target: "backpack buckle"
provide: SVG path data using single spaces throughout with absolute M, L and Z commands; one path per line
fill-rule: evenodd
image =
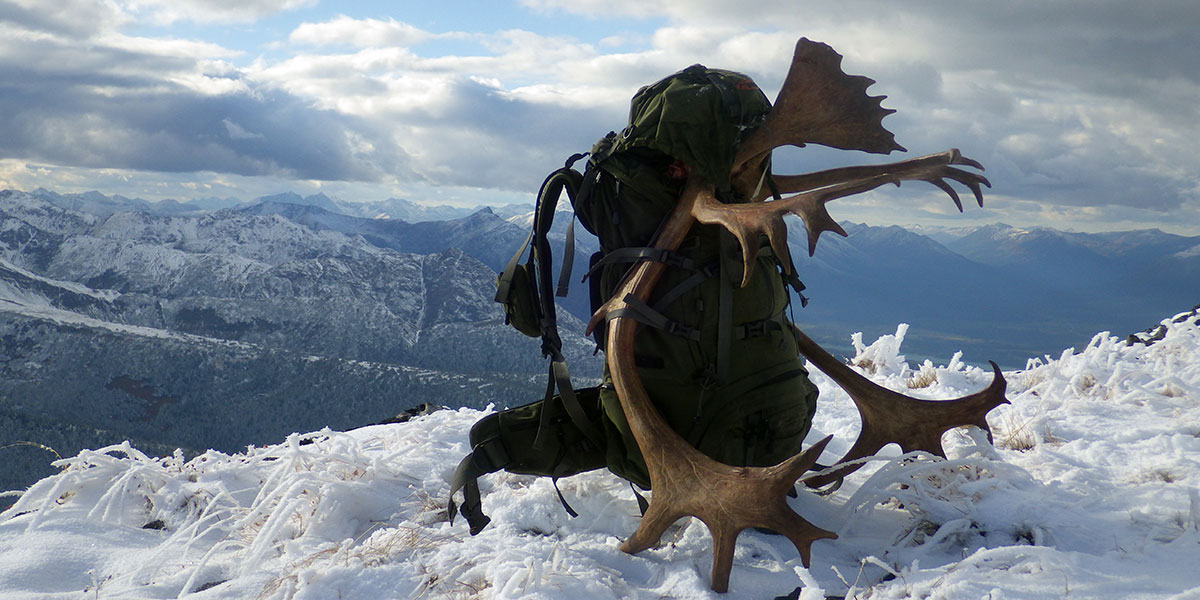
M 699 330 L 693 327 L 671 320 L 666 323 L 663 329 L 669 334 L 694 341 L 698 341 L 700 337 Z
M 746 339 L 768 335 L 768 320 L 761 320 L 741 325 L 738 328 L 738 335 L 739 339 Z
M 675 252 L 667 251 L 663 251 L 658 259 L 662 263 L 670 267 L 690 270 L 694 270 L 694 261 Z

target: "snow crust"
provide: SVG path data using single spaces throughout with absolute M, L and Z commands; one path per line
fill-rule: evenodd
M 1100 333 L 1082 350 L 1031 360 L 1023 370 L 1006 373 L 1011 403 L 990 413 L 995 445 L 980 430 L 960 429 L 945 436 L 949 461 L 895 451 L 874 459 L 829 497 L 803 492 L 791 504 L 816 525 L 838 532 L 839 539 L 814 543 L 812 565 L 806 570 L 786 539 L 751 531 L 740 535 L 728 595 L 709 591 L 711 544 L 703 524 L 682 521 L 665 536 L 661 546 L 631 557 L 616 548 L 636 527 L 639 511 L 627 484 L 602 470 L 563 479 L 557 485 L 580 517 L 567 516 L 549 479 L 498 473 L 481 480 L 484 507 L 494 522 L 477 537 L 445 519 L 448 480 L 467 449 L 467 430 L 486 410 L 444 410 L 401 424 L 291 435 L 281 443 L 230 455 L 212 451 L 197 457 L 150 457 L 123 443 L 58 461 L 61 472 L 36 483 L 0 518 L 0 599 L 165 598 L 367 598 L 776 598 L 1032 598 L 1200 599 L 1200 318 L 1193 312 L 1162 321 L 1167 335 L 1149 346 Z M 856 335 L 856 367 L 880 384 L 923 398 L 950 398 L 984 388 L 991 375 L 954 357 L 945 365 L 908 363 L 899 352 L 908 326 L 867 345 Z M 814 369 L 822 394 L 811 439 L 835 434 L 825 462 L 849 447 L 859 429 L 857 413 L 845 394 Z

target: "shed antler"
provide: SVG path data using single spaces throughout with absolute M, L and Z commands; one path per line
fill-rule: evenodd
M 620 548 L 634 554 L 655 544 L 669 525 L 683 516 L 697 516 L 710 530 L 714 546 L 711 588 L 720 592 L 727 590 L 737 535 L 747 527 L 765 527 L 789 537 L 807 568 L 814 540 L 838 536 L 810 523 L 787 506 L 786 493 L 803 473 L 812 467 L 831 437 L 827 437 L 805 451 L 771 467 L 735 467 L 719 463 L 693 448 L 663 420 L 643 387 L 634 361 L 634 340 L 639 323 L 622 315 L 632 300 L 646 302 L 666 267 L 660 262 L 642 262 L 629 272 L 611 299 L 592 316 L 588 331 L 612 315 L 607 336 L 607 358 L 619 401 L 648 467 L 653 495 L 639 528 Z M 743 284 L 749 279 L 760 235 L 766 235 L 778 257 L 787 258 L 785 214 L 799 214 L 808 229 L 810 255 L 824 230 L 846 235 L 823 207 L 829 201 L 905 180 L 927 181 L 947 192 L 961 209 L 961 203 L 946 179 L 968 186 L 982 204 L 981 185 L 989 185 L 985 178 L 952 165 L 983 168 L 954 149 L 939 154 L 883 165 L 846 168 L 778 179 L 787 193 L 801 192 L 783 200 L 726 206 L 715 199 L 712 185 L 693 175 L 688 178 L 681 197 L 654 240 L 655 249 L 677 250 L 695 221 L 722 224 L 741 242 L 745 262 Z M 734 185 L 745 193 L 750 183 L 760 181 L 766 155 L 776 146 L 812 143 L 882 153 L 901 148 L 880 122 L 890 111 L 880 107 L 881 98 L 865 96 L 871 79 L 846 75 L 840 68 L 841 57 L 828 46 L 800 39 L 789 74 L 770 115 L 761 127 L 744 141 L 733 167 Z M 987 430 L 986 413 L 1004 400 L 1004 380 L 997 368 L 992 385 L 982 392 L 952 401 L 921 401 L 881 388 L 842 364 L 797 330 L 801 353 L 849 392 L 863 415 L 863 429 L 858 442 L 839 463 L 873 453 L 888 442 L 896 442 L 906 449 L 924 449 L 944 457 L 939 438 L 948 427 L 975 424 Z M 847 467 L 822 478 L 825 482 L 854 469 Z
M 793 511 L 786 502 L 786 494 L 798 478 L 813 466 L 831 435 L 802 453 L 771 467 L 735 467 L 716 462 L 690 445 L 663 420 L 643 387 L 635 365 L 634 342 L 638 321 L 615 316 L 608 325 L 606 356 L 620 404 L 647 465 L 653 492 L 650 504 L 636 532 L 620 546 L 624 552 L 636 553 L 655 545 L 670 524 L 685 516 L 696 516 L 709 527 L 714 546 L 711 587 L 718 592 L 727 591 L 737 534 L 749 527 L 765 527 L 787 536 L 797 549 L 805 566 L 809 565 L 811 542 L 821 538 L 837 538 L 836 534 L 814 526 Z M 628 306 L 632 298 L 645 302 L 667 266 L 659 262 L 644 262 L 636 266 L 618 288 L 611 299 L 592 316 L 587 333 L 613 313 Z M 655 248 L 677 249 L 694 222 L 691 211 L 698 198 L 712 195 L 712 187 L 692 177 L 656 239 Z

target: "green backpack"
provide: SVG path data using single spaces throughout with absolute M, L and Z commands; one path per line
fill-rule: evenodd
M 763 247 L 748 286 L 741 287 L 741 253 L 732 237 L 718 226 L 696 225 L 676 253 L 650 248 L 657 229 L 673 208 L 684 182 L 677 169 L 680 162 L 715 184 L 720 201 L 737 202 L 728 178 L 739 140 L 760 124 L 772 106 L 749 76 L 695 65 L 642 89 L 633 97 L 629 125 L 620 133 L 610 132 L 593 147 L 582 175 L 571 166 L 584 155 L 575 155 L 542 183 L 531 233 L 499 278 L 497 296 L 511 325 L 530 336 L 542 338 L 542 352 L 551 362 L 546 396 L 538 402 L 488 415 L 471 427 L 471 451 L 455 473 L 450 492 L 464 491 L 462 510 L 474 535 L 486 526 L 476 478 L 498 470 L 556 478 L 604 467 L 642 489 L 651 488 L 646 466 L 622 412 L 607 369 L 601 386 L 578 390 L 571 387 L 554 316 L 553 294 L 565 295 L 573 246 L 572 221 L 555 292 L 547 236 L 561 192 L 566 191 L 579 222 L 600 240 L 600 251 L 591 257 L 588 274 L 593 310 L 608 299 L 632 264 L 648 259 L 670 265 L 649 301 L 612 316 L 634 318 L 642 325 L 635 341 L 635 358 L 643 384 L 664 419 L 689 442 L 712 458 L 734 465 L 768 466 L 799 452 L 815 411 L 817 390 L 809 381 L 791 329 L 789 285 L 799 294 L 804 286 Z M 598 347 L 603 348 L 604 327 L 595 332 Z M 457 506 L 450 500 L 451 519 Z

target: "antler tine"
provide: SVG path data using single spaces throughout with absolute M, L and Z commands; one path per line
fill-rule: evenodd
M 990 188 L 990 182 L 981 175 L 953 167 L 949 165 L 967 166 L 983 171 L 984 167 L 974 160 L 962 155 L 958 149 L 952 148 L 943 152 L 913 159 L 882 165 L 871 165 L 844 167 L 797 175 L 785 175 L 773 174 L 772 179 L 777 190 L 782 194 L 791 194 L 809 191 L 830 185 L 872 176 L 891 170 L 898 170 L 906 168 L 915 168 L 922 164 L 929 166 L 940 165 L 943 177 L 957 181 L 971 189 L 975 193 L 977 201 L 982 203 L 981 184 Z M 773 191 L 764 187 L 751 201 L 758 202 L 768 199 Z
M 800 216 L 808 229 L 810 256 L 815 249 L 816 240 L 823 231 L 832 231 L 846 237 L 845 231 L 832 219 L 824 205 L 830 200 L 864 192 L 895 180 L 891 175 L 885 174 L 829 186 L 773 202 L 746 204 L 722 204 L 710 194 L 697 200 L 691 214 L 700 223 L 721 225 L 731 232 L 740 243 L 744 260 L 742 286 L 747 285 L 753 274 L 753 265 L 758 253 L 758 235 L 766 235 L 781 264 L 790 265 L 790 254 L 786 241 L 786 227 L 782 217 L 790 213 Z
M 786 227 L 782 219 L 788 213 L 801 216 L 808 233 L 808 252 L 812 256 L 821 233 L 831 231 L 846 237 L 845 232 L 828 213 L 825 204 L 834 199 L 861 193 L 888 183 L 900 184 L 904 180 L 926 181 L 945 191 L 962 212 L 962 204 L 957 193 L 944 179 L 949 179 L 961 183 L 971 189 L 982 207 L 981 185 L 991 185 L 983 176 L 950 166 L 979 164 L 962 156 L 956 148 L 944 152 L 887 164 L 836 169 L 783 179 L 788 191 L 807 190 L 797 195 L 773 201 L 742 204 L 722 204 L 711 195 L 699 198 L 693 210 L 693 216 L 701 223 L 722 225 L 734 235 L 741 244 L 744 264 L 742 286 L 747 285 L 752 274 L 752 266 L 758 251 L 758 236 L 765 235 L 786 269 L 790 263 L 790 254 L 786 242 Z
M 985 415 L 995 407 L 1009 402 L 1005 396 L 1006 381 L 997 364 L 992 361 L 993 379 L 987 388 L 975 393 L 952 400 L 920 400 L 879 386 L 836 359 L 798 329 L 794 328 L 801 354 L 818 367 L 848 393 L 859 409 L 862 425 L 858 439 L 848 452 L 834 464 L 842 464 L 871 455 L 889 443 L 897 443 L 905 452 L 922 450 L 944 458 L 945 454 L 941 441 L 943 432 L 956 427 L 974 425 L 986 431 L 991 440 L 991 432 Z M 808 487 L 822 487 L 856 470 L 862 465 L 856 464 L 805 480 Z

